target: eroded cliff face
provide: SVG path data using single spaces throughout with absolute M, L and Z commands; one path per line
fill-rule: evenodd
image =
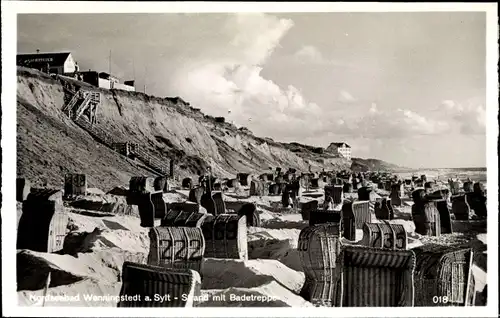
M 315 169 L 349 169 L 351 161 L 308 152 L 296 153 L 289 150 L 286 145 L 254 136 L 249 132 L 227 123 L 217 123 L 214 118 L 207 116 L 178 99 L 152 97 L 141 93 L 100 89 L 65 78 L 54 79 L 36 71 L 18 67 L 17 114 L 18 175 L 26 176 L 35 182 L 47 181 L 58 185 L 62 184 L 65 172 L 80 172 L 89 174 L 89 185 L 106 189 L 121 184 L 127 184 L 130 176 L 152 174 L 146 167 L 117 153 L 96 141 L 84 130 L 79 127 L 61 111 L 70 96 L 65 87 L 88 89 L 101 92 L 101 103 L 98 109 L 96 128 L 103 130 L 118 142 L 137 142 L 149 153 L 167 162 L 173 157 L 176 161 L 176 172 L 179 177 L 191 176 L 211 165 L 215 175 L 222 177 L 232 177 L 238 172 L 262 173 L 272 167 L 290 167 L 305 171 L 311 166 Z

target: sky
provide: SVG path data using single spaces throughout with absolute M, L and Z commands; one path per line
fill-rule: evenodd
M 336 13 L 215 13 L 101 14 L 18 14 L 18 53 L 71 51 L 82 70 L 110 71 L 123 80 L 136 79 L 136 90 L 161 97 L 179 96 L 208 115 L 226 117 L 226 121 L 249 128 L 255 135 L 285 142 L 298 142 L 326 148 L 332 142 L 346 142 L 351 146 L 353 157 L 375 158 L 411 168 L 486 167 L 486 14 L 482 12 L 455 12 L 357 13 L 340 12 Z

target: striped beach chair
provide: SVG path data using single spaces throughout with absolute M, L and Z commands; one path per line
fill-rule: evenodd
M 122 286 L 120 290 L 120 300 L 117 307 L 194 307 L 198 304 L 201 293 L 201 281 L 200 274 L 194 270 L 186 269 L 171 269 L 158 266 L 149 265 L 134 263 L 126 261 L 123 265 L 122 270 Z M 160 300 L 158 296 L 163 296 Z
M 393 250 L 361 247 L 355 246 L 344 246 L 341 253 L 343 289 L 342 294 L 342 307 L 401 307 L 414 305 L 414 278 L 415 256 L 414 252 L 410 250 Z

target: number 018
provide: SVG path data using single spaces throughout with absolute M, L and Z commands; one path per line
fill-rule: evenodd
M 447 296 L 433 296 L 432 301 L 433 299 L 433 303 L 447 303 L 449 300 Z

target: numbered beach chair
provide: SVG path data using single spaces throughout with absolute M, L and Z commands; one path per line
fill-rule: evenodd
M 201 228 L 191 227 L 156 227 L 149 230 L 150 248 L 148 256 L 148 264 L 158 266 L 169 268 L 173 268 L 192 269 L 200 273 L 202 272 L 203 258 L 205 250 L 205 242 Z
M 415 282 L 415 306 L 474 306 L 475 287 L 472 272 L 473 253 L 471 248 L 462 248 L 455 246 L 446 246 L 434 244 L 430 244 L 419 247 L 413 249 L 416 255 Z
M 383 222 L 381 223 L 365 223 L 363 227 L 363 236 L 362 240 L 358 242 L 359 245 L 367 247 L 382 248 L 396 250 L 406 250 L 408 245 L 408 235 L 403 225 L 399 224 L 392 224 L 388 222 Z

